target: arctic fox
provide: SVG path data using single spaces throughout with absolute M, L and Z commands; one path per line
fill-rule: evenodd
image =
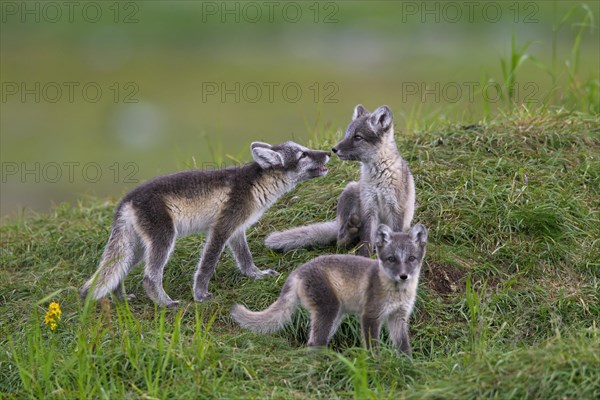
M 258 278 L 267 274 L 278 274 L 272 270 L 261 271 L 254 264 L 247 242 L 245 232 L 276 200 L 304 180 L 325 175 L 327 171 L 324 165 L 329 161 L 329 152 L 312 150 L 292 142 L 287 142 L 275 146 L 255 141 L 250 147 L 255 162 L 242 166 L 209 171 L 191 170 L 155 178 L 135 188 L 124 197 L 116 208 L 112 230 L 98 269 L 81 289 L 81 296 L 85 297 L 90 291 L 95 300 L 112 293 L 121 298 L 124 294 L 121 283 L 131 268 L 141 262 L 145 261 L 144 286 L 149 297 L 161 306 L 175 307 L 178 302 L 172 300 L 163 289 L 163 270 L 174 248 L 176 237 L 201 231 L 208 231 L 208 236 L 194 277 L 194 299 L 199 302 L 209 298 L 208 285 L 224 246 L 229 246 L 242 273 L 250 277 Z
M 289 275 L 277 300 L 263 312 L 253 312 L 238 304 L 232 308 L 232 317 L 243 327 L 259 333 L 269 333 L 279 330 L 290 321 L 299 304 L 309 311 L 311 320 L 308 346 L 326 346 L 346 314 L 356 314 L 360 316 L 364 343 L 368 348 L 379 339 L 382 324 L 387 322 L 392 341 L 402 353 L 410 353 L 408 321 L 415 302 L 420 270 L 426 251 L 427 229 L 418 223 L 406 233 L 394 232 L 386 225 L 380 225 L 374 232 L 377 260 L 351 255 L 331 255 L 318 257 L 299 267 Z
M 386 224 L 396 231 L 406 232 L 411 227 L 415 206 L 415 187 L 413 177 L 405 160 L 400 156 L 394 138 L 393 120 L 391 110 L 386 106 L 381 106 L 371 114 L 360 104 L 355 108 L 351 122 L 346 130 L 345 136 L 332 150 L 341 160 L 353 160 L 361 162 L 361 174 L 359 182 L 352 182 L 348 184 L 339 199 L 336 220 L 303 226 L 280 232 L 273 233 L 266 238 L 265 244 L 272 249 L 286 251 L 298 248 L 329 244 L 337 240 L 338 247 L 351 247 L 359 240 L 361 245 L 359 255 L 369 256 L 373 247 L 375 230 L 379 224 Z

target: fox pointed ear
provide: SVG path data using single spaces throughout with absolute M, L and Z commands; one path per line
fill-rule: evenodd
M 282 156 L 277 152 L 271 149 L 271 146 L 265 143 L 255 142 L 251 144 L 251 149 L 254 160 L 259 164 L 261 168 L 265 169 L 285 165 Z M 269 146 L 268 148 L 260 145 L 265 145 Z
M 413 241 L 417 243 L 421 246 L 425 246 L 426 243 L 428 238 L 428 232 L 426 228 L 422 225 L 421 224 L 417 224 L 409 230 L 409 234 Z
M 391 128 L 393 122 L 393 118 L 391 110 L 385 105 L 376 109 L 371 115 L 369 119 L 370 125 L 378 131 L 386 131 Z
M 270 144 L 263 142 L 255 141 L 257 142 L 252 142 L 250 147 L 251 149 L 252 150 L 259 147 L 270 149 L 272 147 Z
M 390 242 L 391 238 L 392 231 L 387 225 L 381 224 L 380 224 L 377 229 L 375 236 L 375 245 L 379 248 Z
M 366 114 L 368 114 L 368 111 L 361 105 L 363 104 L 358 104 L 355 108 L 353 112 L 352 120 L 354 120 Z

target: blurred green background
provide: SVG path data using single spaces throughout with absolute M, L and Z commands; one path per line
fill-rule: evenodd
M 0 133 L 2 172 L 0 212 L 4 216 L 30 209 L 45 211 L 56 202 L 71 201 L 86 195 L 118 198 L 125 190 L 150 177 L 190 167 L 214 167 L 248 160 L 250 141 L 279 142 L 290 139 L 306 143 L 309 139 L 344 129 L 357 102 L 371 109 L 385 103 L 394 110 L 397 131 L 425 129 L 440 122 L 473 123 L 517 107 L 562 107 L 588 113 L 598 113 L 599 49 L 599 1 L 477 2 L 338 1 L 334 2 L 197 2 L 189 1 L 1 2 L 0 71 L 2 86 Z

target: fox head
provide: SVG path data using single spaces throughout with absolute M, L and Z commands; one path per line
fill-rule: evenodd
M 377 229 L 375 236 L 375 242 L 378 260 L 380 267 L 391 280 L 401 283 L 408 283 L 414 280 L 418 279 L 421 267 L 425 254 L 427 238 L 427 230 L 423 225 L 418 224 L 411 228 L 408 233 L 394 232 L 386 225 L 381 224 Z
M 254 159 L 262 169 L 271 169 L 280 171 L 284 173 L 293 181 L 297 182 L 317 177 L 326 175 L 328 171 L 325 165 L 328 161 L 330 157 L 330 152 L 309 149 L 291 141 L 288 141 L 278 145 L 272 145 L 261 142 L 253 142 L 251 145 L 251 151 Z
M 377 154 L 382 147 L 390 144 L 394 145 L 393 118 L 391 110 L 386 105 L 377 108 L 374 112 L 370 113 L 360 104 L 355 107 L 351 123 L 348 126 L 344 137 L 332 150 L 341 160 L 352 160 L 364 162 L 368 162 L 377 158 Z

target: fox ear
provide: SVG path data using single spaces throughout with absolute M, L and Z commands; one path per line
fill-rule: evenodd
M 377 229 L 375 236 L 375 245 L 379 248 L 390 242 L 391 238 L 392 231 L 387 225 L 381 224 L 380 224 Z
M 422 248 L 426 243 L 428 238 L 428 234 L 427 230 L 424 226 L 420 224 L 417 224 L 410 230 L 409 234 L 413 241 L 417 242 Z
M 252 142 L 250 147 L 252 151 L 253 150 L 258 147 L 270 149 L 273 147 L 269 144 L 264 142 L 255 141 L 257 142 Z
M 254 145 L 261 142 L 256 142 L 252 144 L 251 149 L 254 160 L 259 164 L 261 168 L 265 169 L 279 166 L 283 166 L 284 162 L 282 156 L 277 152 L 272 150 L 270 145 L 266 145 L 270 147 L 269 148 L 258 145 Z
M 384 105 L 376 109 L 371 115 L 369 119 L 370 124 L 377 130 L 386 131 L 392 126 L 393 120 L 392 112 L 388 107 Z
M 368 114 L 368 111 L 361 105 L 363 104 L 358 104 L 355 108 L 353 112 L 352 120 L 354 120 L 366 114 Z

